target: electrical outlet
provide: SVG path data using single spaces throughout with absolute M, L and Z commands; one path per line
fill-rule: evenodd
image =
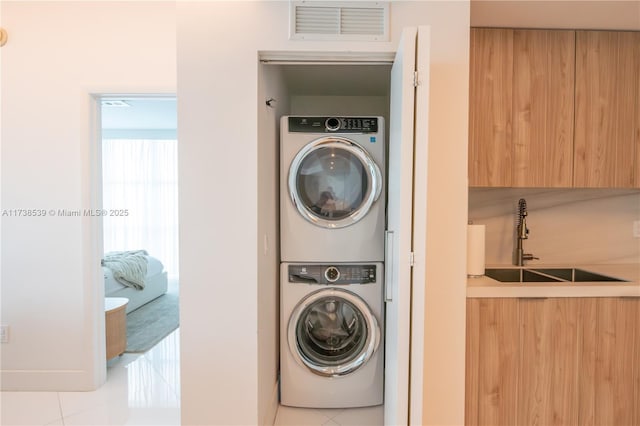
M 640 220 L 633 222 L 633 237 L 636 238 L 640 238 Z
M 8 343 L 9 341 L 9 326 L 7 325 L 0 325 L 0 343 Z

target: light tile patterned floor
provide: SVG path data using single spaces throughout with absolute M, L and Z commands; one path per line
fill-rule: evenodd
M 374 426 L 383 425 L 383 406 L 360 408 L 338 409 L 316 409 L 298 408 L 279 406 L 275 422 L 275 426 L 334 426 L 338 425 L 343 426 Z
M 0 425 L 7 426 L 30 425 L 65 426 L 105 426 L 130 425 L 179 426 L 180 419 L 179 330 L 176 330 L 144 354 L 126 354 L 108 362 L 107 382 L 94 392 L 0 392 Z M 383 424 L 383 406 L 366 408 L 346 409 L 305 409 L 279 406 L 275 424 L 279 426 L 337 426 L 374 426 Z
M 109 362 L 107 368 L 107 382 L 97 390 L 92 392 L 0 392 L 0 425 L 33 425 L 93 426 L 102 425 L 150 425 L 159 426 L 180 424 L 179 346 L 179 330 L 176 330 L 144 354 L 126 354 Z

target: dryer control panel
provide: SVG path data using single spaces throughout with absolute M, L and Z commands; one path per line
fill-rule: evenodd
M 289 132 L 316 133 L 374 133 L 378 133 L 378 117 L 372 117 L 308 117 L 297 116 L 288 118 Z
M 289 282 L 294 283 L 319 284 L 331 284 L 335 285 L 346 284 L 362 284 L 375 283 L 377 274 L 376 265 L 322 265 L 315 264 L 311 265 L 289 265 L 288 270 Z

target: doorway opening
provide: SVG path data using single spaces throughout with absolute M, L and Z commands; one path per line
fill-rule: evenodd
M 102 205 L 102 221 L 104 292 L 106 298 L 127 298 L 127 344 L 125 352 L 145 352 L 176 329 L 179 321 L 178 168 L 177 105 L 175 96 L 153 96 L 105 95 L 100 98 L 99 106 L 101 121 L 100 154 Z

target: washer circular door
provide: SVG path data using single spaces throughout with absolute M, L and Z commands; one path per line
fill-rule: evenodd
M 317 290 L 303 299 L 292 312 L 288 326 L 288 342 L 290 351 L 297 362 L 316 374 L 329 377 L 346 375 L 355 371 L 368 362 L 378 348 L 380 340 L 380 330 L 378 322 L 368 306 L 361 298 L 352 292 L 335 288 Z
M 298 152 L 291 163 L 288 179 L 290 198 L 303 218 L 316 225 L 327 228 L 342 228 L 357 222 L 365 216 L 379 197 L 382 189 L 382 176 L 379 168 L 371 157 L 360 145 L 349 139 L 334 136 L 321 138 L 311 142 Z

